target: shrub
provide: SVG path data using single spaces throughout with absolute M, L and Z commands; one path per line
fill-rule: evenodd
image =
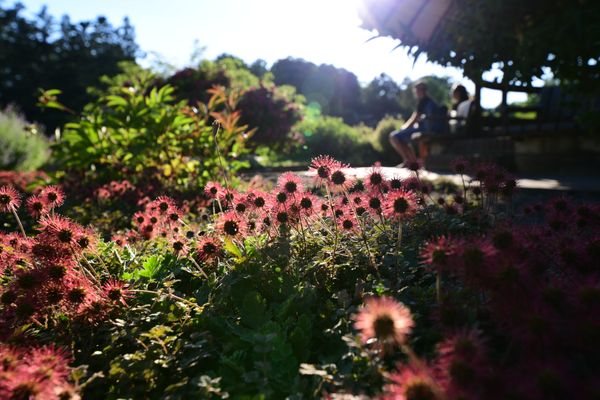
M 103 184 L 111 181 L 127 179 L 133 184 L 157 182 L 163 187 L 180 192 L 195 190 L 221 174 L 224 158 L 221 162 L 214 142 L 217 141 L 222 157 L 229 159 L 228 169 L 233 173 L 246 164 L 239 159 L 246 153 L 245 140 L 242 134 L 247 127 L 239 125 L 239 113 L 226 108 L 217 113 L 216 107 L 228 101 L 224 93 L 213 93 L 208 105 L 199 109 L 191 108 L 183 102 L 176 102 L 173 96 L 173 88 L 168 85 L 157 88 L 151 80 L 151 76 L 144 75 L 137 79 L 134 75 L 124 84 L 108 87 L 94 102 L 87 105 L 79 119 L 65 125 L 64 131 L 54 147 L 54 164 L 79 182 L 92 182 Z M 47 92 L 43 98 L 48 106 L 60 107 L 54 99 L 56 92 Z M 211 123 L 218 119 L 220 126 L 217 136 Z M 120 78 L 112 82 L 121 82 Z
M 167 79 L 166 83 L 175 88 L 175 96 L 180 100 L 186 100 L 189 105 L 194 106 L 199 102 L 206 103 L 210 98 L 210 94 L 206 91 L 215 85 L 228 86 L 230 82 L 224 71 L 216 70 L 186 68 L 177 72 Z
M 296 158 L 305 160 L 323 154 L 329 154 L 343 162 L 363 165 L 377 161 L 378 156 L 373 147 L 370 140 L 370 129 L 366 127 L 353 127 L 345 124 L 341 118 L 325 116 L 316 116 L 318 117 L 309 118 L 299 123 L 295 129 L 304 136 L 305 147 L 295 155 Z
M 390 144 L 389 139 L 389 134 L 393 131 L 401 128 L 404 121 L 390 116 L 387 116 L 378 123 L 373 135 L 373 146 L 379 154 L 382 164 L 391 165 L 396 165 L 400 157 Z
M 14 111 L 9 109 L 0 112 L 0 169 L 6 170 L 31 171 L 41 167 L 47 160 L 49 156 L 49 144 L 46 138 L 38 131 L 36 127 L 29 129 L 25 120 Z
M 290 138 L 291 128 L 301 119 L 300 110 L 300 104 L 294 102 L 286 96 L 274 86 L 267 87 L 262 85 L 244 91 L 237 105 L 237 109 L 241 112 L 241 123 L 251 128 L 257 128 L 250 142 L 253 146 L 264 145 L 274 149 L 285 149 L 290 147 Z

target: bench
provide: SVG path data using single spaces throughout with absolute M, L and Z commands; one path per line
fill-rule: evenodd
M 563 153 L 576 152 L 580 150 L 577 137 L 581 130 L 576 122 L 572 98 L 561 91 L 559 87 L 547 87 L 539 88 L 502 85 L 494 82 L 483 82 L 479 86 L 468 117 L 457 132 L 440 134 L 426 132 L 414 135 L 413 139 L 419 158 L 423 159 L 428 169 L 446 169 L 451 160 L 460 156 L 470 159 L 496 162 L 512 170 L 521 169 L 525 164 L 529 170 L 534 163 L 528 163 L 526 159 L 531 155 L 538 163 L 548 157 L 548 162 L 538 165 L 547 164 L 552 165 Z M 496 112 L 483 112 L 480 106 L 479 95 L 481 87 L 502 90 L 502 103 Z M 507 105 L 507 92 L 524 92 L 530 94 L 536 94 L 539 100 L 536 104 L 525 106 Z M 560 144 L 554 152 L 551 146 L 555 142 Z

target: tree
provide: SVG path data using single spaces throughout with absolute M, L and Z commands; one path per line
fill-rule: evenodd
M 362 90 L 363 112 L 364 110 L 363 121 L 369 125 L 374 126 L 387 115 L 396 115 L 401 112 L 401 108 L 399 102 L 400 95 L 402 90 L 398 84 L 388 75 L 383 73 L 374 79 Z
M 278 85 L 290 85 L 295 87 L 299 93 L 305 96 L 308 102 L 318 102 L 324 114 L 342 117 L 346 123 L 353 124 L 359 122 L 361 112 L 360 107 L 361 89 L 356 76 L 347 70 L 324 64 L 318 66 L 302 59 L 296 59 L 292 57 L 276 61 L 270 70 L 274 76 L 274 82 Z
M 445 0 L 426 2 L 422 0 L 362 0 L 364 5 L 361 17 L 365 28 L 377 31 L 379 35 L 400 39 L 401 45 L 409 48 L 412 55 L 426 53 L 428 59 L 444 65 L 463 68 L 466 75 L 477 81 L 483 72 L 497 66 L 504 72 L 504 83 L 529 84 L 533 77 L 541 77 L 547 66 L 560 81 L 577 82 L 582 88 L 599 86 L 600 68 L 600 2 L 593 0 L 528 0 Z
M 257 59 L 251 64 L 249 68 L 252 73 L 258 77 L 261 78 L 268 72 L 267 64 L 265 60 L 261 59 Z
M 115 28 L 103 17 L 99 17 L 95 20 L 74 23 L 65 15 L 59 24 L 47 12 L 44 7 L 31 21 L 21 14 L 25 7 L 18 3 L 10 8 L 0 8 L 0 108 L 13 103 L 24 113 L 28 120 L 42 123 L 51 131 L 65 122 L 69 118 L 62 113 L 44 112 L 36 106 L 39 89 L 59 88 L 62 92 L 61 101 L 75 111 L 79 111 L 91 99 L 86 90 L 90 86 L 97 85 L 102 75 L 113 75 L 119 72 L 118 62 L 123 61 L 133 61 L 138 53 L 134 30 L 126 18 L 122 26 Z

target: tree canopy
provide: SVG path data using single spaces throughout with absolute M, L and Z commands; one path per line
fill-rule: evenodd
M 59 22 L 50 16 L 44 7 L 32 20 L 23 15 L 24 6 L 18 3 L 11 7 L 0 7 L 0 108 L 13 104 L 17 105 L 29 120 L 43 123 L 50 130 L 63 124 L 67 118 L 63 113 L 47 113 L 35 106 L 39 89 L 59 88 L 64 93 L 61 97 L 67 105 L 76 111 L 90 100 L 86 89 L 97 84 L 102 75 L 113 75 L 119 72 L 118 62 L 128 60 L 133 62 L 138 51 L 133 28 L 125 18 L 121 27 L 113 27 L 105 17 L 98 17 L 94 20 L 74 23 L 66 16 Z
M 479 79 L 484 71 L 498 66 L 504 73 L 504 82 L 527 85 L 535 77 L 542 77 L 545 66 L 561 81 L 580 84 L 583 88 L 593 83 L 599 88 L 600 65 L 600 2 L 593 0 L 435 0 L 362 0 L 361 19 L 365 28 L 377 31 L 378 35 L 399 39 L 402 46 L 408 47 L 410 53 L 416 56 L 425 52 L 428 59 L 443 65 L 463 68 L 466 75 L 474 79 Z M 431 29 L 421 26 L 427 22 L 432 23 Z M 411 15 L 409 21 L 404 17 Z

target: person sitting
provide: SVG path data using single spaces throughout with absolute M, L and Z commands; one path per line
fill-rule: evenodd
M 452 107 L 450 125 L 450 129 L 453 134 L 464 128 L 471 113 L 471 108 L 474 104 L 468 93 L 467 89 L 462 84 L 458 84 L 453 87 L 452 94 Z
M 410 144 L 411 139 L 416 132 L 427 133 L 440 133 L 446 130 L 444 128 L 447 124 L 447 108 L 439 106 L 429 97 L 427 83 L 420 81 L 413 86 L 413 93 L 417 101 L 417 105 L 416 109 L 411 116 L 400 129 L 390 133 L 389 139 L 392 146 L 400 155 L 403 159 L 402 167 L 406 166 L 417 161 L 416 155 Z

